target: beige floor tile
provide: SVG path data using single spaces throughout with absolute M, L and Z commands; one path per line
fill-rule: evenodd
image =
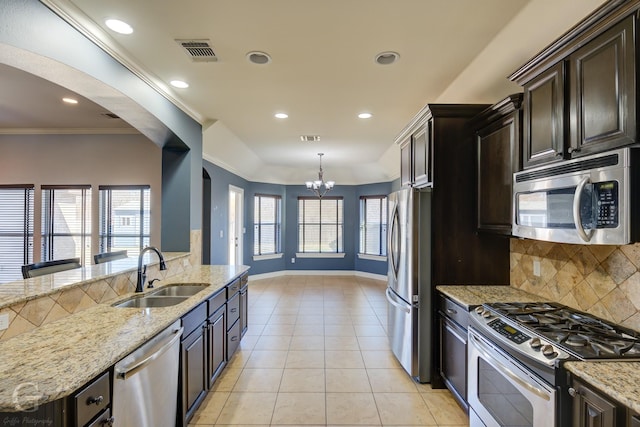
M 315 324 L 296 324 L 292 335 L 299 336 L 324 336 L 324 327 L 323 323 Z
M 357 315 L 355 316 L 351 316 L 351 320 L 353 325 L 371 325 L 380 326 L 380 322 L 377 316 L 373 315 Z
M 246 368 L 284 368 L 288 351 L 272 350 L 254 350 L 247 361 L 244 366 Z
M 380 368 L 400 368 L 401 366 L 391 351 L 377 350 L 363 350 L 362 353 L 362 357 L 364 361 L 365 367 L 369 369 Z
M 326 369 L 325 373 L 326 379 L 326 392 L 370 392 L 371 390 L 370 382 L 365 369 Z
M 279 393 L 275 407 L 272 420 L 274 424 L 302 425 L 315 424 L 322 424 L 326 423 L 326 417 L 324 393 Z
M 287 315 L 283 314 L 273 314 L 269 319 L 268 323 L 272 325 L 277 324 L 295 324 L 297 319 L 297 315 L 295 314 L 291 314 Z
M 403 369 L 399 368 L 393 369 L 366 369 L 373 392 L 394 392 L 417 393 L 418 391 L 416 384 Z
M 355 336 L 355 330 L 351 324 L 325 324 L 324 330 L 325 336 Z
M 231 392 L 236 382 L 242 371 L 242 368 L 233 368 L 225 367 L 222 372 L 219 376 L 215 381 L 213 387 L 213 391 L 227 392 Z
M 325 391 L 325 373 L 324 369 L 308 369 L 285 369 L 283 375 L 279 391 L 281 392 L 307 392 L 324 393 Z M 322 397 L 324 401 L 324 395 Z
M 250 351 L 254 349 L 255 345 L 261 337 L 258 335 L 245 335 L 242 339 L 240 343 L 238 348 L 242 350 L 246 350 Z
M 228 392 L 212 392 L 214 393 L 209 393 L 202 403 L 194 416 L 191 420 L 190 424 L 199 425 L 215 424 L 215 423 L 219 416 L 230 395 Z
M 326 400 L 327 424 L 380 425 L 380 419 L 374 398 L 372 393 L 326 393 Z
M 248 360 L 252 352 L 252 351 L 241 349 L 236 351 L 227 365 L 225 369 L 234 368 L 243 368 Z
M 406 425 L 434 426 L 437 425 L 435 420 L 424 401 L 418 393 L 374 393 L 376 404 L 383 424 Z
M 258 350 L 288 350 L 290 346 L 291 336 L 287 335 L 262 335 L 257 341 L 253 349 Z M 244 340 L 244 337 L 241 341 L 241 344 Z
M 300 312 L 297 317 L 296 325 L 307 324 L 322 324 L 324 321 L 324 316 L 322 315 L 315 314 L 315 315 L 304 313 L 306 312 Z
M 325 336 L 325 350 L 360 350 L 356 336 Z
M 319 368 L 321 369 L 325 367 L 325 352 L 314 350 L 289 350 L 285 366 L 287 368 Z
M 325 337 L 323 336 L 294 335 L 291 340 L 289 350 L 325 350 Z
M 228 398 L 216 422 L 222 424 L 270 424 L 272 418 L 277 396 L 277 393 L 270 393 L 262 392 L 260 393 L 246 392 L 240 393 L 230 393 Z
M 351 324 L 351 317 L 346 315 L 340 314 L 345 312 L 341 310 L 336 310 L 336 312 L 325 312 L 324 321 L 325 325 L 331 324 L 334 325 L 340 325 Z
M 254 323 L 249 320 L 248 322 L 248 326 L 247 330 L 246 335 L 261 335 L 265 327 L 265 324 L 262 324 Z
M 348 351 L 350 350 L 341 351 L 325 350 L 325 367 L 329 369 L 338 368 L 364 368 L 365 366 L 363 362 L 362 356 L 360 351 Z
M 360 350 L 390 350 L 390 346 L 389 344 L 388 337 L 374 336 L 358 336 L 357 338 L 359 345 Z
M 469 420 L 467 415 L 457 403 L 451 395 L 450 393 L 422 393 L 421 395 L 431 413 L 436 421 L 440 425 L 448 425 L 452 424 L 463 425 L 468 425 Z
M 354 324 L 355 332 L 357 336 L 375 336 L 386 337 L 387 335 L 383 327 L 379 324 L 375 325 L 371 325 L 367 324 L 363 325 Z
M 290 324 L 267 324 L 264 328 L 263 333 L 262 331 L 262 336 L 269 335 L 281 335 L 279 336 L 285 335 L 289 336 L 293 335 L 294 330 L 296 325 Z
M 272 369 L 260 368 L 258 369 L 243 369 L 236 382 L 233 388 L 232 392 L 278 392 L 283 373 L 283 369 Z

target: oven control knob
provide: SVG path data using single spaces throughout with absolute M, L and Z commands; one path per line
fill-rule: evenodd
M 480 315 L 482 315 L 485 310 L 484 309 L 482 306 L 479 306 L 475 308 L 475 312 Z
M 538 350 L 542 347 L 542 343 L 540 339 L 536 337 L 535 337 L 531 339 L 530 343 L 530 347 L 534 349 Z
M 550 345 L 544 345 L 542 348 L 542 354 L 548 358 L 555 357 L 557 354 L 554 348 Z
M 493 317 L 490 311 L 486 310 L 482 313 L 482 315 L 485 319 L 489 319 Z

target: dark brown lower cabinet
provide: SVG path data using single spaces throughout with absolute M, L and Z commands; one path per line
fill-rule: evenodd
M 207 303 L 203 303 L 182 317 L 182 323 L 184 330 L 180 346 L 180 369 L 178 425 L 186 426 L 205 397 L 208 389 L 207 372 Z
M 468 411 L 467 394 L 467 341 L 468 311 L 440 294 L 438 316 L 440 334 L 440 376 L 445 384 L 459 404 L 466 411 Z
M 241 288 L 239 297 L 240 299 L 239 310 L 240 308 L 240 325 L 241 337 L 244 336 L 248 328 L 248 286 L 246 285 Z
M 226 323 L 225 318 L 226 312 L 226 308 L 223 304 L 208 320 L 208 350 L 208 390 L 212 388 L 215 381 L 226 365 Z
M 573 399 L 573 427 L 618 427 L 624 425 L 625 413 L 625 408 L 615 402 L 579 380 L 574 379 L 569 392 Z

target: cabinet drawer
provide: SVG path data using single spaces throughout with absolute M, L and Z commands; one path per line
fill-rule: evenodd
M 89 422 L 94 416 L 110 405 L 110 376 L 108 371 L 87 386 L 74 397 L 74 401 L 77 426 L 83 426 Z
M 111 419 L 111 414 L 110 409 L 107 409 L 104 413 L 93 422 L 90 424 L 86 426 L 89 427 L 104 427 L 113 425 L 114 420 Z
M 241 281 L 241 287 L 245 287 L 248 283 L 248 274 L 243 274 L 240 279 Z
M 460 305 L 459 305 L 450 299 L 440 295 L 439 298 L 439 310 L 447 316 L 453 320 L 461 326 L 466 329 L 469 323 L 469 314 L 467 309 Z
M 208 299 L 208 316 L 210 316 L 214 313 L 221 307 L 225 304 L 226 300 L 226 294 L 223 288 L 214 295 Z
M 227 301 L 227 324 L 232 325 L 239 319 L 240 313 L 240 302 L 239 293 L 236 293 L 232 298 Z
M 240 334 L 240 322 L 236 321 L 231 328 L 227 331 L 227 360 L 230 360 L 233 355 L 237 349 L 239 345 L 241 337 Z
M 228 285 L 227 286 L 227 299 L 231 298 L 231 297 L 239 291 L 241 286 L 241 282 L 240 278 L 238 278 Z
M 207 318 L 207 303 L 202 303 L 191 311 L 183 316 L 181 320 L 184 328 L 183 335 L 181 336 L 186 337 L 203 323 Z

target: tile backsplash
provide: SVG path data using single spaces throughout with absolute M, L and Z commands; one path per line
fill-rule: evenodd
M 552 300 L 640 331 L 640 244 L 620 246 L 585 245 L 562 244 L 522 239 L 511 239 L 510 262 L 510 285 L 540 296 L 546 300 Z

